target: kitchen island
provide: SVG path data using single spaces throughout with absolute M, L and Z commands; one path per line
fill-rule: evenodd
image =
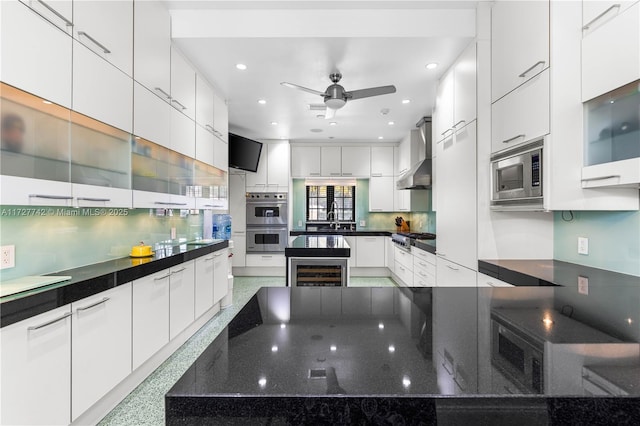
M 470 288 L 347 288 L 343 287 L 281 288 L 269 287 L 259 291 L 168 392 L 165 399 L 167 425 L 212 423 L 237 424 L 431 424 L 443 423 L 528 424 L 637 424 L 640 420 L 640 377 L 624 384 L 627 394 L 610 393 L 603 397 L 593 396 L 591 383 L 584 370 L 604 371 L 605 365 L 626 378 L 636 373 L 640 359 L 638 327 L 602 330 L 597 315 L 570 316 L 565 306 L 572 302 L 560 287 Z M 504 327 L 543 345 L 540 374 L 515 376 L 503 368 L 510 362 L 517 366 L 517 350 L 504 354 L 496 344 L 510 345 L 495 336 L 494 316 L 504 317 L 508 309 L 510 321 Z M 640 305 L 626 306 L 623 313 L 613 305 L 607 315 L 639 318 Z M 611 288 L 625 294 L 624 298 L 637 300 L 640 288 Z
M 348 263 L 352 252 L 346 239 L 341 235 L 328 235 L 305 235 L 296 237 L 293 241 L 285 250 L 285 255 L 287 262 L 287 286 L 295 287 L 326 286 L 346 286 L 348 281 Z

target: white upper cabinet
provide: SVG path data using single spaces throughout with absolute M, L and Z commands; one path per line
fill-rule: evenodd
M 53 24 L 69 34 L 71 34 L 73 26 L 73 4 L 72 0 L 48 0 L 44 1 L 38 0 L 19 0 Z
M 342 163 L 341 165 L 342 158 L 341 151 L 341 147 L 337 146 L 324 146 L 320 148 L 321 175 L 327 177 L 333 177 L 342 176 Z
M 171 142 L 170 149 L 193 158 L 196 156 L 196 145 L 195 138 L 196 126 L 194 121 L 177 110 L 173 109 L 171 112 L 171 122 L 170 126 L 171 132 Z
M 309 147 L 303 146 L 291 146 L 291 176 L 295 178 L 318 177 L 321 175 L 320 164 L 321 163 L 320 156 L 320 147 L 316 146 Z
M 370 177 L 394 176 L 394 148 L 391 146 L 371 146 L 371 164 Z
M 196 104 L 195 121 L 210 132 L 214 131 L 213 122 L 214 124 L 214 93 L 213 89 L 203 77 L 199 73 L 196 76 Z
M 374 212 L 385 212 L 394 211 L 395 178 L 392 176 L 371 176 L 369 182 L 369 211 Z
M 4 82 L 68 108 L 71 108 L 72 44 L 72 38 L 21 3 L 13 1 L 1 1 L 0 6 L 0 17 L 1 21 L 0 30 L 1 56 L 0 79 Z M 36 6 L 38 2 L 29 2 Z
M 214 149 L 214 153 L 213 166 L 219 169 L 224 171 L 228 171 L 228 143 L 224 141 L 217 137 L 214 137 L 214 143 L 213 147 Z
M 257 172 L 255 173 L 250 172 L 246 173 L 246 185 L 248 191 L 286 192 L 288 190 L 289 176 L 289 146 L 287 142 L 277 142 L 273 143 L 265 143 L 263 146 Z
M 366 146 L 358 147 L 342 147 L 341 175 L 347 177 L 370 177 L 370 155 L 371 157 L 370 147 Z
M 195 126 L 196 137 L 195 150 L 195 157 L 197 160 L 210 165 L 213 165 L 214 161 L 214 142 L 215 136 L 204 128 L 198 125 L 199 126 Z
M 196 74 L 193 68 L 177 48 L 171 47 L 171 102 L 172 106 L 193 120 L 195 117 L 196 93 Z
M 76 111 L 128 132 L 132 132 L 133 102 L 133 82 L 131 78 L 76 41 L 74 45 L 73 64 L 73 96 L 72 107 Z
M 549 67 L 549 1 L 520 1 L 500 0 L 495 2 L 492 9 L 491 40 L 492 64 L 492 102 L 496 101 L 540 72 Z
M 213 107 L 214 116 L 213 120 L 214 134 L 219 138 L 226 143 L 228 143 L 228 107 L 224 98 L 221 94 L 214 90 Z
M 500 100 L 492 104 L 492 152 L 503 150 L 549 133 L 550 113 L 550 84 L 549 69 L 535 76 Z
M 169 105 L 140 84 L 136 82 L 134 84 L 134 102 L 133 133 L 138 136 L 163 146 L 167 148 L 171 148 L 171 118 L 172 110 Z
M 593 15 L 597 9 L 601 11 L 583 26 L 582 55 L 582 100 L 586 101 L 634 81 L 640 79 L 640 3 L 636 2 L 632 7 L 628 7 L 630 2 L 617 2 L 611 5 L 606 2 L 585 2 L 583 4 L 583 14 Z M 596 9 L 597 4 L 602 7 Z
M 451 135 L 454 131 L 463 127 L 468 124 L 476 118 L 476 43 L 472 41 L 441 80 L 437 90 L 436 99 L 436 106 L 434 110 L 434 121 L 433 125 L 434 141 L 440 141 Z
M 74 37 L 86 46 L 121 70 L 129 76 L 133 76 L 133 0 L 119 0 L 117 1 L 75 1 L 73 9 L 74 25 Z
M 134 79 L 168 102 L 170 101 L 171 80 L 170 76 L 171 68 L 171 21 L 169 13 L 162 3 L 158 1 L 134 1 Z

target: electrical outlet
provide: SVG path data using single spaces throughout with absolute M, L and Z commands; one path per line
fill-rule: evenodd
M 298 225 L 297 223 L 298 228 L 301 228 L 302 226 L 302 221 L 300 220 L 298 220 Z
M 177 237 L 176 227 L 172 227 L 170 231 L 170 238 L 173 240 L 175 240 Z
M 15 245 L 7 245 L 1 247 L 0 252 L 1 256 L 0 265 L 0 269 L 12 268 L 15 267 Z
M 578 291 L 579 293 L 584 295 L 588 295 L 588 277 L 578 276 Z
M 584 255 L 588 255 L 589 253 L 589 242 L 588 238 L 584 237 L 578 237 L 578 254 Z
M 364 220 L 360 220 L 359 225 L 361 227 L 366 227 L 366 221 Z

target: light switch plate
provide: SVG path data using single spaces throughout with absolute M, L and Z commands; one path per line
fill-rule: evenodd
M 578 254 L 584 255 L 588 255 L 589 251 L 589 239 L 585 237 L 578 237 Z
M 579 293 L 584 295 L 588 295 L 588 277 L 578 276 L 578 291 Z

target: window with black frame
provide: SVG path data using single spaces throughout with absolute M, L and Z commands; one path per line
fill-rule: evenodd
M 307 222 L 320 221 L 326 221 L 334 218 L 333 216 L 329 217 L 334 201 L 336 205 L 337 220 L 351 222 L 355 221 L 355 186 L 338 186 L 328 185 L 326 186 L 306 186 L 307 213 L 306 216 Z

